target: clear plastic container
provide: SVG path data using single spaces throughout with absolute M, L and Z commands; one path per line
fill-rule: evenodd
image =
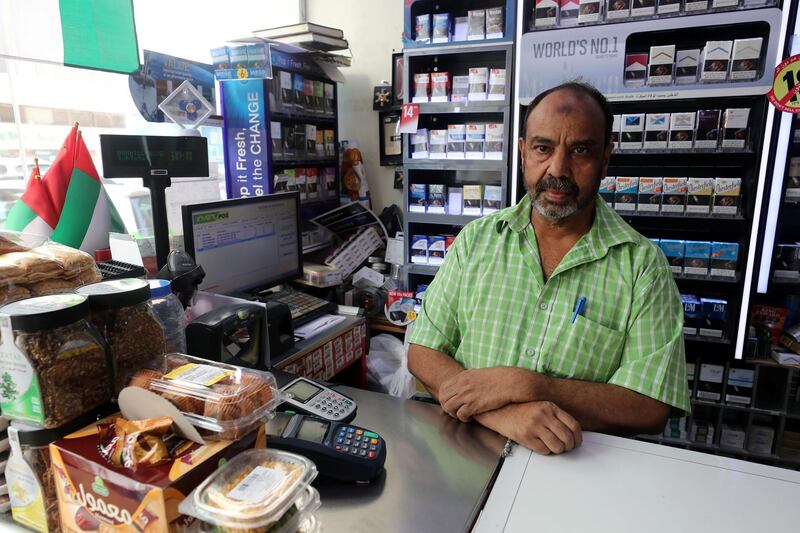
M 6 418 L 23 421 L 45 428 L 55 428 L 109 401 L 111 397 L 109 362 L 101 336 L 89 321 L 89 306 L 85 297 L 74 294 L 64 294 L 31 298 L 0 307 L 0 327 L 2 334 L 0 365 L 0 406 Z
M 274 408 L 285 399 L 278 388 L 274 376 L 270 373 L 210 361 L 182 354 L 164 354 L 152 368 L 140 370 L 130 377 L 127 385 L 141 387 L 160 395 L 175 405 L 199 431 L 202 436 L 209 440 L 235 440 L 247 434 L 274 414 Z
M 114 369 L 114 394 L 118 394 L 125 385 L 127 379 L 134 371 L 151 366 L 156 359 L 165 353 L 165 343 L 164 330 L 148 303 L 150 299 L 150 288 L 148 282 L 143 280 L 129 278 L 91 284 L 77 289 L 77 293 L 88 297 L 91 313 L 91 320 L 106 340 Z
M 296 531 L 299 523 L 319 507 L 319 495 L 315 489 L 309 486 L 317 474 L 316 466 L 304 457 L 291 453 L 268 449 L 247 450 L 216 471 L 179 505 L 180 512 L 197 518 L 201 523 L 201 531 L 213 531 L 219 533 L 252 533 Z
M 164 329 L 166 346 L 165 353 L 186 353 L 186 339 L 185 335 L 186 319 L 183 307 L 178 298 L 172 293 L 170 280 L 154 279 L 149 281 L 151 293 L 150 306 Z

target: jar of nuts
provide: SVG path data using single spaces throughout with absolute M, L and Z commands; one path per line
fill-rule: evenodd
M 149 282 L 139 279 L 122 279 L 96 283 L 79 288 L 76 292 L 87 297 L 91 311 L 91 320 L 101 333 L 107 342 L 114 372 L 114 395 L 118 394 L 125 386 L 130 375 L 140 369 L 152 366 L 165 353 L 165 337 L 163 328 L 148 304 L 151 295 Z
M 47 428 L 55 428 L 109 401 L 111 397 L 110 365 L 101 336 L 89 321 L 89 307 L 86 297 L 74 294 L 60 294 L 22 300 L 0 308 L 0 329 L 2 336 L 0 347 L 0 407 L 5 417 Z

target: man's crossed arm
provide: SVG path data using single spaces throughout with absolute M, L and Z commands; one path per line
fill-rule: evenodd
M 553 378 L 523 368 L 499 367 L 466 370 L 449 355 L 413 343 L 409 348 L 409 369 L 439 402 L 445 412 L 463 421 L 473 418 L 483 425 L 539 453 L 560 453 L 570 450 L 581 443 L 581 429 L 626 434 L 662 431 L 671 407 L 663 403 L 625 388 L 609 384 Z

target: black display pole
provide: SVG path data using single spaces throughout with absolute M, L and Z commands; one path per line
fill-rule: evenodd
M 171 184 L 170 176 L 164 175 L 142 177 L 143 185 L 150 190 L 151 203 L 156 254 L 157 266 L 159 270 L 166 264 L 167 258 L 170 251 L 168 232 L 168 224 L 165 191 Z

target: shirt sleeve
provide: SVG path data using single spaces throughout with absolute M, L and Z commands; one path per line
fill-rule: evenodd
M 691 410 L 686 372 L 683 333 L 683 312 L 680 297 L 671 272 L 667 264 L 653 266 L 653 276 L 643 276 L 635 290 L 628 330 L 619 368 L 608 382 L 630 389 L 679 409 L 689 414 Z
M 409 342 L 423 346 L 449 355 L 454 357 L 461 340 L 461 335 L 458 319 L 459 296 L 461 292 L 462 268 L 465 257 L 466 242 L 465 227 L 448 250 L 443 263 L 424 295 L 419 315 L 414 322 L 410 335 Z

